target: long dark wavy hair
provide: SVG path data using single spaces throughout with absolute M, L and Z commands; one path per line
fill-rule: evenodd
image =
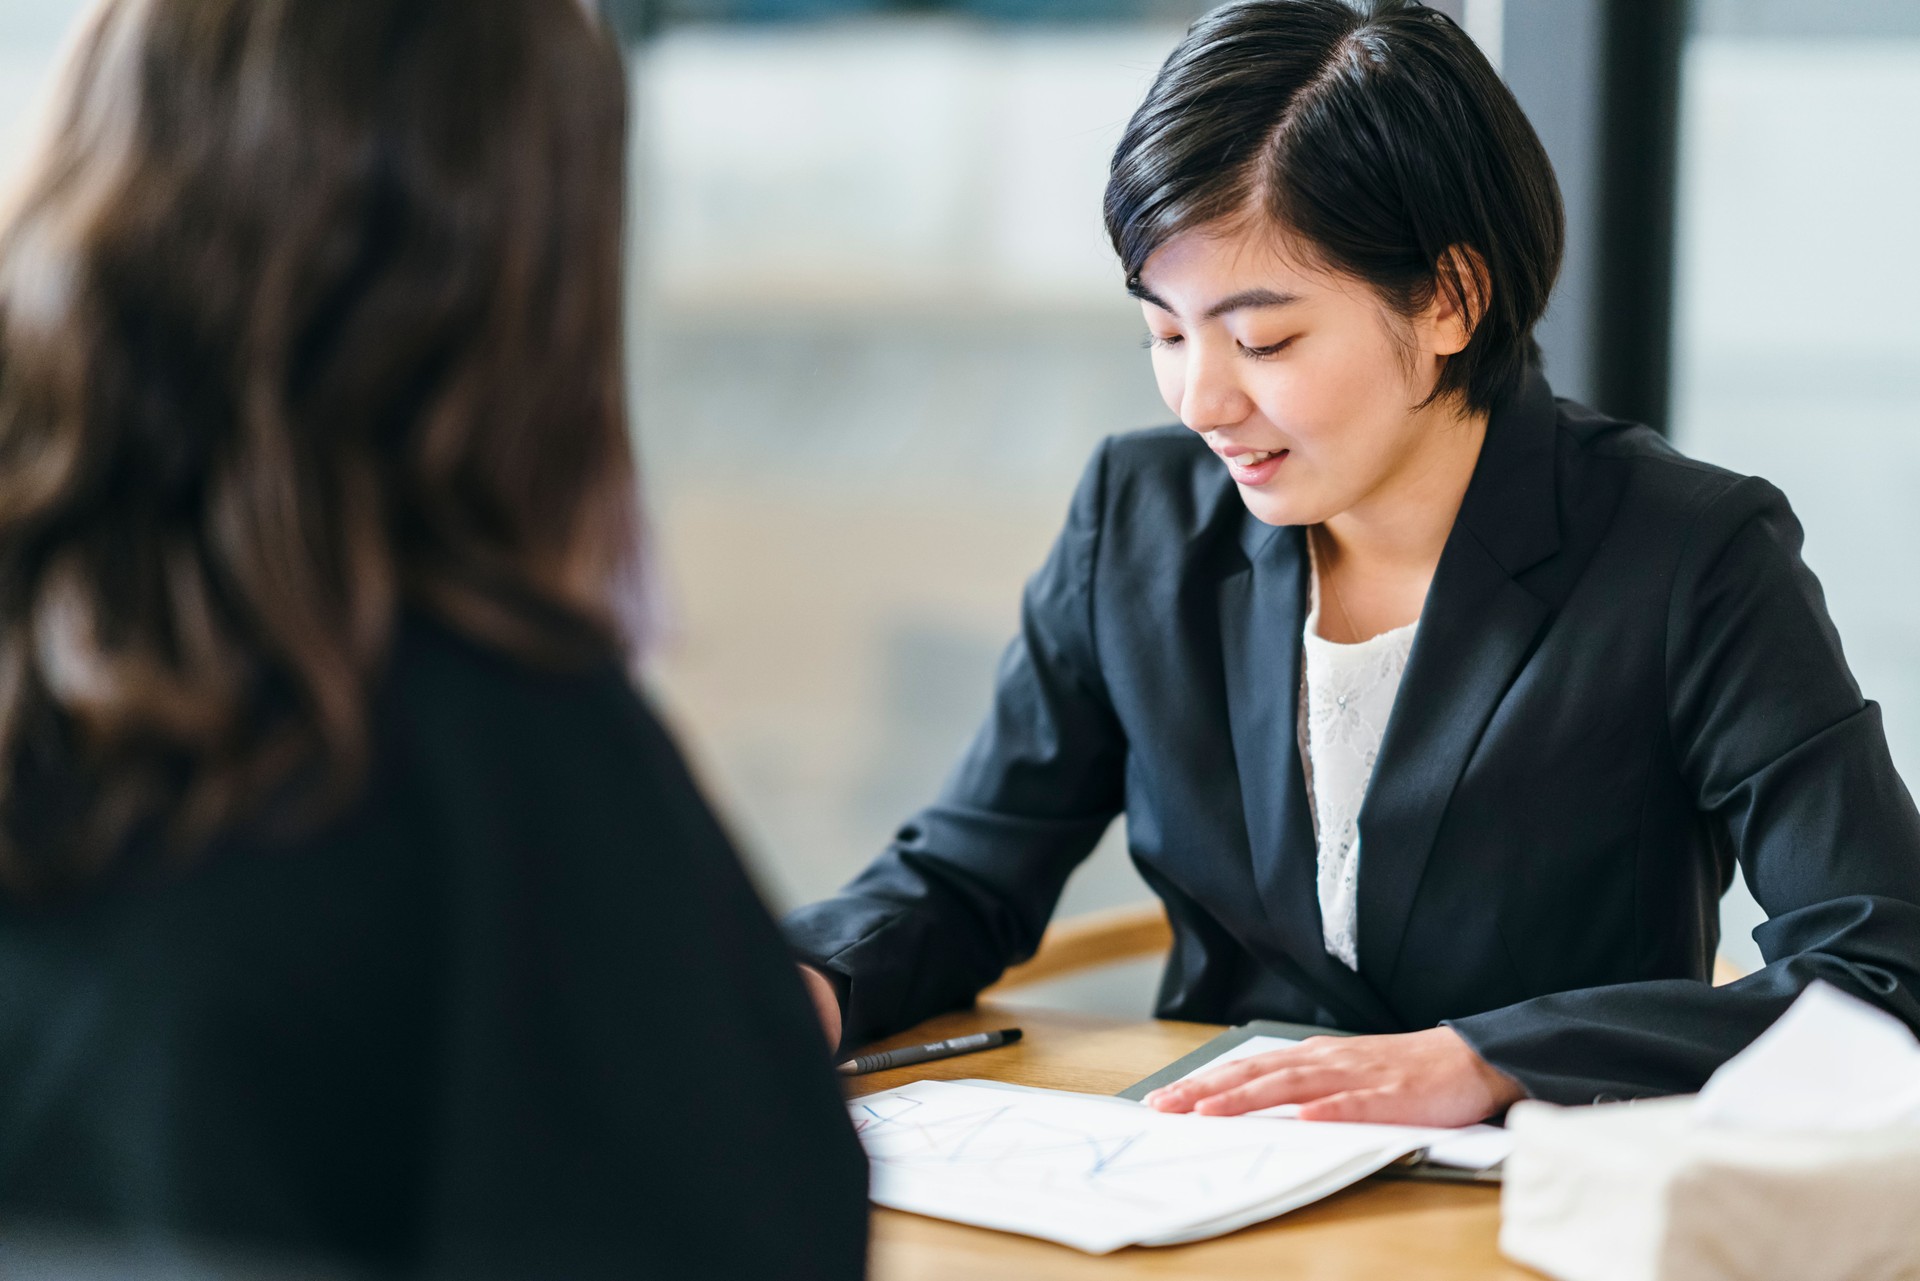
M 619 651 L 628 636 L 639 518 L 623 399 L 621 323 L 625 82 L 617 47 L 579 0 L 104 0 L 75 48 L 41 147 L 0 232 L 0 879 L 22 894 L 88 882 L 140 831 L 182 851 L 297 794 L 322 813 L 357 793 L 369 764 L 371 700 L 402 609 L 426 610 L 480 641 L 537 663 L 572 663 Z

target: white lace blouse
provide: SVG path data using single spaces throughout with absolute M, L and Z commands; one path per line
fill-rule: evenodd
M 1318 894 L 1325 950 L 1357 971 L 1357 883 L 1360 855 L 1357 821 L 1415 635 L 1418 621 L 1355 644 L 1334 643 L 1317 634 L 1320 614 L 1316 574 L 1313 605 L 1304 629 L 1302 748 L 1317 840 Z

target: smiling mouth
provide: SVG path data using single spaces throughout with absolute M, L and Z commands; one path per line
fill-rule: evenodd
M 1269 461 L 1286 457 L 1290 451 L 1285 449 L 1273 451 L 1250 451 L 1224 458 L 1231 470 L 1243 472 L 1253 472 Z

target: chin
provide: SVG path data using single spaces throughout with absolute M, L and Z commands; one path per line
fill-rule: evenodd
M 1239 486 L 1240 496 L 1249 513 L 1264 524 L 1275 526 L 1303 525 L 1316 523 L 1317 518 L 1300 503 L 1262 489 L 1255 489 Z

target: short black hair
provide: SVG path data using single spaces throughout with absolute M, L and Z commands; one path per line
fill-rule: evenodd
M 1332 268 L 1368 282 L 1401 315 L 1418 314 L 1442 288 L 1475 320 L 1470 344 L 1447 361 L 1431 399 L 1454 395 L 1482 412 L 1513 391 L 1540 355 L 1532 330 L 1545 310 L 1563 250 L 1564 218 L 1560 194 L 1545 150 L 1517 102 L 1471 39 L 1446 14 L 1406 0 L 1235 0 L 1199 18 L 1162 67 L 1115 150 L 1105 197 L 1106 226 L 1131 288 L 1153 252 L 1176 236 L 1254 211 L 1262 212 Z M 1455 268 L 1454 246 L 1477 254 L 1487 276 L 1484 299 Z

